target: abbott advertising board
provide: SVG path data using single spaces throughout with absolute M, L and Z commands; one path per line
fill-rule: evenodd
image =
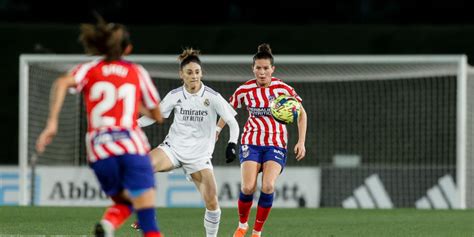
M 92 171 L 87 167 L 47 167 L 39 166 L 36 171 L 35 194 L 35 204 L 41 206 L 105 206 L 111 203 L 100 189 L 99 185 Z M 277 182 L 274 203 L 274 207 L 319 207 L 320 197 L 320 169 L 315 167 L 307 168 L 297 168 L 287 167 Z M 155 177 L 158 187 L 156 204 L 160 207 L 203 207 L 203 202 L 193 183 L 188 181 L 182 171 L 178 169 L 173 172 L 165 173 L 157 173 Z M 219 201 L 222 207 L 236 207 L 240 186 L 240 171 L 238 167 L 215 167 L 215 175 L 217 180 Z M 0 205 L 18 205 L 18 169 L 14 167 L 0 167 Z M 255 199 L 259 198 L 256 192 Z

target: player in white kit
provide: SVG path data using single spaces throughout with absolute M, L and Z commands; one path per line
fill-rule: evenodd
M 230 137 L 226 152 L 226 163 L 232 162 L 236 157 L 236 145 L 239 134 L 239 127 L 235 118 L 236 112 L 221 95 L 201 82 L 202 74 L 201 62 L 199 58 L 199 52 L 192 49 L 187 49 L 179 56 L 180 64 L 179 75 L 183 81 L 184 85 L 169 92 L 160 103 L 160 108 L 164 118 L 168 118 L 174 110 L 174 119 L 168 134 L 162 144 L 152 150 L 150 154 L 155 172 L 163 172 L 182 167 L 188 179 L 192 180 L 201 194 L 206 206 L 204 221 L 207 237 L 213 237 L 217 236 L 221 212 L 218 202 L 216 183 L 211 160 L 216 138 L 216 123 L 219 115 L 229 126 Z M 138 120 L 139 126 L 143 127 L 151 124 L 155 121 L 147 117 L 143 117 Z

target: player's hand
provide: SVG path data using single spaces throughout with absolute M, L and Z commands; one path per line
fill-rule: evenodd
M 42 132 L 38 138 L 36 144 L 36 150 L 39 154 L 43 153 L 47 145 L 49 145 L 52 141 L 52 140 L 57 133 L 57 123 L 49 123 L 48 125 Z
M 296 156 L 296 160 L 299 161 L 303 159 L 305 157 L 306 151 L 305 147 L 303 143 L 298 143 L 295 145 L 294 152 Z
M 226 149 L 226 163 L 229 163 L 235 160 L 237 156 L 236 149 L 236 144 L 232 142 L 229 142 Z

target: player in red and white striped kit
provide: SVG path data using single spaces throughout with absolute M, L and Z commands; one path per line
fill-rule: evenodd
M 252 237 L 261 236 L 262 228 L 269 214 L 273 201 L 275 182 L 285 166 L 287 157 L 287 131 L 286 126 L 278 122 L 271 116 L 270 105 L 271 101 L 283 94 L 293 96 L 301 103 L 302 100 L 291 86 L 272 76 L 275 69 L 273 56 L 269 44 L 263 44 L 258 47 L 258 51 L 253 58 L 253 70 L 255 78 L 238 87 L 230 99 L 230 104 L 235 108 L 246 107 L 249 113 L 248 119 L 244 127 L 241 138 L 240 157 L 242 178 L 241 191 L 238 203 L 239 218 L 239 226 L 233 236 L 238 237 L 244 236 L 248 229 L 248 219 L 253 200 L 253 195 L 256 190 L 258 173 L 262 171 L 262 185 Z M 298 141 L 294 148 L 297 160 L 303 159 L 306 153 L 305 142 L 307 123 L 307 114 L 302 106 L 301 113 L 298 119 Z M 222 128 L 225 124 L 221 119 L 217 126 Z
M 103 57 L 90 62 L 78 65 L 68 74 L 57 79 L 51 91 L 51 100 L 50 111 L 47 126 L 41 134 L 37 141 L 37 151 L 41 153 L 57 133 L 58 116 L 68 88 L 72 91 L 83 93 L 87 112 L 88 130 L 86 136 L 86 143 L 89 166 L 94 170 L 103 191 L 113 200 L 114 205 L 107 209 L 101 221 L 95 227 L 95 236 L 113 236 L 114 230 L 124 223 L 134 210 L 146 237 L 152 237 L 161 236 L 155 218 L 155 188 L 153 170 L 148 154 L 150 146 L 146 137 L 136 122 L 139 111 L 146 114 L 159 122 L 163 121 L 159 106 L 159 95 L 148 74 L 142 66 L 123 60 L 121 56 L 130 53 L 132 48 L 127 31 L 123 25 L 108 23 L 100 19 L 97 25 L 81 25 L 81 40 L 87 52 L 96 55 L 103 55 Z

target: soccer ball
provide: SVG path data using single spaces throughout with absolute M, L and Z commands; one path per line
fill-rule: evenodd
M 290 124 L 298 120 L 298 118 L 300 114 L 301 105 L 297 99 L 291 96 L 287 95 L 281 95 L 276 98 L 276 99 L 272 101 L 270 106 L 271 112 L 272 115 L 275 120 L 283 124 Z

